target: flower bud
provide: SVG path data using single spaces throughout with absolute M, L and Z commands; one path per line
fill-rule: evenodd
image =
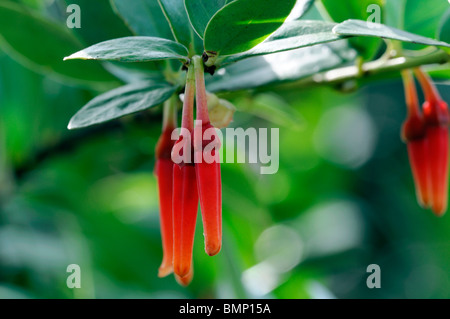
M 418 99 L 413 77 L 410 71 L 404 71 L 402 74 L 405 90 L 406 101 L 408 113 L 407 118 L 402 127 L 402 138 L 407 144 L 408 155 L 415 185 L 417 201 L 422 207 L 427 208 L 431 206 L 431 180 L 428 155 L 428 142 L 426 138 L 426 128 L 424 118 L 420 111 Z
M 438 92 L 430 77 L 418 67 L 415 72 L 423 90 L 426 100 L 423 106 L 424 121 L 426 128 L 425 138 L 427 142 L 428 156 L 428 165 L 430 174 L 431 194 L 431 209 L 437 216 L 441 216 L 446 212 L 448 204 L 448 192 L 449 150 L 448 145 L 449 141 L 448 134 L 448 126 L 450 121 L 450 117 L 447 104 L 443 101 Z

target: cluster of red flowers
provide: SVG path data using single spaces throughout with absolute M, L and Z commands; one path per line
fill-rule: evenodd
M 189 131 L 188 138 L 182 134 L 176 142 L 171 137 L 176 125 L 176 111 L 169 101 L 165 108 L 163 131 L 156 148 L 156 164 L 155 171 L 158 181 L 160 201 L 160 214 L 163 248 L 163 260 L 159 270 L 159 276 L 164 277 L 173 272 L 178 282 L 183 285 L 188 285 L 193 277 L 192 254 L 198 206 L 199 200 L 201 209 L 205 240 L 205 250 L 208 255 L 213 256 L 220 252 L 222 239 L 222 202 L 220 164 L 219 155 L 220 141 L 217 135 L 212 135 L 208 141 L 204 139 L 204 131 L 213 127 L 209 119 L 204 76 L 203 62 L 200 57 L 194 57 L 188 68 L 183 106 L 182 129 Z M 173 154 L 178 143 L 184 144 L 189 143 L 191 158 L 180 160 L 178 165 L 172 160 L 176 156 L 183 156 L 183 147 L 180 154 Z M 194 98 L 196 102 L 196 125 L 202 125 L 194 130 Z M 215 158 L 213 162 L 203 160 L 204 157 Z M 212 148 L 204 146 L 212 143 L 216 146 Z
M 158 180 L 160 203 L 160 214 L 163 248 L 163 260 L 159 270 L 159 276 L 164 277 L 174 272 L 178 282 L 183 285 L 188 285 L 193 277 L 192 254 L 198 206 L 200 201 L 205 240 L 205 252 L 212 257 L 220 251 L 222 239 L 221 184 L 220 164 L 218 150 L 221 144 L 217 134 L 213 133 L 206 139 L 205 130 L 215 132 L 209 118 L 207 96 L 205 87 L 203 62 L 200 57 L 194 57 L 188 68 L 183 106 L 182 129 L 188 132 L 187 136 L 182 133 L 176 142 L 172 139 L 176 124 L 176 104 L 171 101 L 167 102 L 164 109 L 163 131 L 156 148 L 156 163 L 155 170 Z M 424 93 L 426 101 L 420 109 L 413 74 L 408 70 L 402 72 L 408 112 L 402 130 L 402 138 L 406 142 L 417 195 L 417 200 L 422 207 L 429 208 L 438 216 L 443 215 L 447 209 L 448 199 L 448 128 L 450 117 L 447 104 L 443 101 L 429 76 L 419 68 L 414 71 Z M 196 103 L 196 125 L 200 127 L 194 128 L 194 99 Z M 184 153 L 186 142 L 189 146 L 188 152 Z M 176 156 L 181 156 L 182 160 L 173 161 Z M 182 143 L 184 147 L 175 147 Z M 215 160 L 203 160 L 207 157 Z
M 437 216 L 441 216 L 447 211 L 448 197 L 448 126 L 450 122 L 450 118 L 447 104 L 443 101 L 429 76 L 419 68 L 415 70 L 416 76 L 422 88 L 426 100 L 421 109 L 420 109 L 413 76 L 411 71 L 405 71 L 402 73 L 408 110 L 408 114 L 402 129 L 402 136 L 407 145 L 409 158 L 414 180 L 418 203 L 425 208 L 430 208 Z

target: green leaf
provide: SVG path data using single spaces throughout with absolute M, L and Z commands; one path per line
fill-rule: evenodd
M 444 0 L 429 0 L 425 1 L 421 0 L 407 0 L 405 6 L 405 12 L 404 25 L 403 29 L 409 32 L 417 34 L 426 37 L 435 38 L 442 15 L 443 15 L 450 6 L 448 1 Z
M 81 44 L 67 28 L 43 18 L 23 6 L 12 3 L 8 1 L 2 1 L 0 4 L 0 45 L 7 53 L 26 66 L 38 72 L 54 75 L 65 80 L 74 80 L 78 83 L 115 83 L 118 81 L 110 74 L 97 62 L 91 62 L 84 65 L 80 62 L 68 63 L 63 63 L 63 57 L 82 48 Z
M 169 39 L 173 39 L 170 27 L 157 1 L 153 0 L 136 0 L 132 1 L 126 0 L 110 0 L 112 5 L 115 10 L 123 19 L 130 28 L 130 29 L 134 31 L 136 35 L 158 37 Z
M 182 45 L 173 41 L 165 39 L 153 37 L 137 37 L 128 37 L 110 40 L 96 44 L 73 54 L 63 59 L 66 60 L 78 59 L 89 60 L 116 61 L 127 62 L 144 62 L 168 59 L 174 59 L 187 60 L 187 49 Z
M 450 8 L 449 8 L 444 15 L 441 20 L 439 28 L 438 35 L 439 40 L 444 41 L 450 43 Z
M 293 19 L 291 20 L 296 20 L 301 18 L 305 16 L 308 12 L 313 9 L 315 0 L 298 0 L 294 8 L 295 13 Z
M 330 0 L 321 0 L 323 5 L 332 19 L 336 22 L 342 22 L 348 19 L 358 19 L 367 20 L 372 13 L 369 7 L 371 5 L 378 5 L 382 9 L 385 0 L 346 0 L 344 4 L 342 1 Z
M 259 55 L 263 55 L 273 53 L 295 49 L 338 40 L 343 38 L 331 31 L 337 25 L 334 23 L 309 20 L 297 20 L 284 23 L 275 33 L 274 33 L 263 42 L 252 49 L 246 52 L 226 57 L 221 63 L 222 65 Z
M 64 2 L 67 6 L 73 4 L 79 5 L 81 9 L 81 28 L 76 28 L 71 30 L 83 41 L 84 46 L 91 45 L 103 41 L 116 38 L 129 36 L 133 35 L 130 29 L 125 25 L 121 19 L 113 10 L 109 0 L 99 0 L 95 1 L 89 0 L 65 0 Z
M 289 81 L 294 81 L 306 77 L 314 75 L 320 72 L 344 65 L 354 60 L 356 53 L 353 49 L 350 49 L 346 40 L 343 40 L 334 42 L 322 44 L 290 51 L 277 53 L 263 57 L 254 57 L 247 60 L 238 62 L 220 70 L 212 77 L 207 76 L 207 89 L 212 92 L 227 91 L 232 91 L 255 88 L 271 84 Z
M 345 36 L 363 36 L 384 38 L 419 44 L 434 46 L 439 46 L 450 47 L 450 44 L 432 39 L 410 33 L 405 31 L 390 27 L 385 25 L 358 20 L 349 20 L 337 25 L 332 31 L 338 34 Z
M 247 51 L 263 41 L 272 33 L 281 26 L 291 11 L 295 4 L 296 0 L 266 0 L 262 1 L 258 0 L 235 0 L 225 6 L 215 14 L 208 24 L 205 32 L 204 41 L 205 48 L 209 53 L 213 52 L 219 55 L 229 55 Z
M 73 116 L 68 126 L 69 129 L 73 129 L 85 127 L 101 123 L 133 113 L 140 111 L 159 105 L 171 97 L 177 88 L 166 84 L 156 84 L 152 82 L 139 82 L 120 87 L 103 94 L 93 99 L 78 112 Z
M 372 13 L 371 5 L 377 5 L 380 9 L 380 15 L 383 8 L 384 2 L 383 0 L 346 0 L 345 2 L 333 0 L 322 0 L 321 2 L 334 22 L 340 23 L 348 19 L 368 20 L 368 19 Z M 368 38 L 355 38 L 350 40 L 350 44 L 356 49 L 358 50 L 359 54 L 367 60 L 371 60 L 376 54 L 382 42 L 380 39 Z M 381 23 L 384 21 L 377 21 Z
M 429 0 L 425 1 L 417 0 L 409 0 L 405 2 L 404 21 L 404 25 L 402 29 L 406 31 L 426 37 L 433 38 L 438 37 L 439 25 L 442 16 L 449 7 L 448 1 L 444 0 Z M 422 46 L 413 45 L 405 43 L 404 48 L 412 50 L 419 50 L 423 48 Z
M 316 5 L 312 5 L 306 9 L 308 10 L 304 12 L 301 18 L 306 20 L 325 21 L 330 21 L 330 19 L 325 19 L 323 15 L 323 10 L 319 11 L 318 6 Z M 317 2 L 313 1 L 311 2 L 314 4 Z
M 400 29 L 404 29 L 404 17 L 406 0 L 386 0 L 384 7 L 384 22 L 386 25 Z
M 183 0 L 158 0 L 158 1 L 171 28 L 174 37 L 176 41 L 184 45 L 192 51 L 193 50 L 197 53 L 201 54 L 203 51 L 203 47 L 201 39 L 198 36 L 193 29 L 190 23 Z
M 219 10 L 226 4 L 226 0 L 184 0 L 187 13 L 192 26 L 198 35 L 203 39 L 206 28 L 208 23 L 214 14 Z
M 164 82 L 165 80 L 163 72 L 161 72 L 161 67 L 155 64 L 155 62 L 133 63 L 109 62 L 105 62 L 104 67 L 112 74 L 125 83 L 140 82 L 145 81 Z

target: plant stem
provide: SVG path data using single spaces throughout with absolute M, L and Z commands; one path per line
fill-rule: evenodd
M 194 56 L 193 61 L 195 68 L 196 90 L 197 115 L 197 120 L 201 120 L 203 123 L 203 125 L 207 124 L 210 122 L 208 113 L 207 98 L 205 85 L 204 74 L 204 69 L 203 62 L 202 58 L 198 56 Z
M 406 102 L 408 110 L 408 115 L 411 116 L 417 116 L 420 114 L 419 107 L 419 102 L 414 81 L 413 74 L 412 76 L 412 71 L 408 69 L 409 70 L 405 70 L 401 71 L 401 73 L 404 85 L 405 95 Z
M 443 64 L 450 61 L 450 55 L 441 49 L 432 53 L 418 57 L 400 57 L 388 60 L 378 60 L 365 63 L 361 67 L 353 66 L 344 67 L 316 74 L 305 78 L 295 82 L 295 84 L 304 86 L 322 84 L 335 84 L 363 77 L 366 77 L 383 73 L 396 72 L 406 69 L 413 68 L 423 65 L 432 64 Z
M 195 94 L 195 80 L 194 65 L 191 63 L 188 68 L 188 72 L 187 72 L 185 92 L 184 99 L 182 119 L 182 128 L 186 128 L 190 131 L 192 131 L 194 126 L 193 119 L 194 102 Z
M 430 77 L 427 73 L 423 72 L 421 68 L 417 67 L 414 71 L 422 87 L 422 89 L 425 95 L 426 100 L 430 102 L 431 103 L 436 103 L 441 99 L 437 90 L 432 81 Z

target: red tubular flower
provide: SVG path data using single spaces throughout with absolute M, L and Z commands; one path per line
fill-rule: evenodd
M 163 126 L 163 130 L 156 147 L 156 157 L 155 172 L 158 182 L 160 209 L 160 218 L 161 232 L 163 247 L 163 259 L 157 276 L 164 277 L 172 273 L 173 269 L 172 263 L 173 255 L 173 233 L 172 210 L 173 169 L 174 165 L 171 159 L 171 152 L 174 142 L 171 138 L 172 131 L 176 128 L 176 100 L 172 98 L 164 104 Z
M 175 275 L 176 280 L 180 285 L 184 286 L 188 286 L 191 282 L 193 278 L 194 273 L 193 269 L 193 265 L 191 265 L 189 273 L 183 277 L 181 277 L 176 274 Z
M 450 118 L 447 104 L 443 101 L 429 76 L 418 67 L 415 72 L 423 90 L 426 100 L 423 106 L 423 110 L 426 127 L 426 138 L 428 142 L 428 147 L 429 165 L 431 185 L 431 207 L 433 212 L 438 216 L 442 216 L 447 209 L 448 201 L 448 126 Z
M 192 262 L 192 254 L 194 237 L 198 206 L 198 195 L 196 183 L 196 177 L 195 168 L 192 164 L 187 164 L 182 166 L 174 165 L 174 180 L 173 185 L 174 189 L 173 206 L 174 234 L 174 271 L 178 276 L 183 277 L 187 275 L 190 271 Z
M 186 284 L 192 279 L 192 254 L 195 229 L 198 207 L 198 196 L 195 167 L 191 157 L 185 153 L 188 149 L 192 155 L 192 146 L 191 139 L 193 128 L 193 110 L 195 91 L 194 69 L 191 64 L 188 70 L 183 109 L 182 128 L 188 134 L 183 134 L 183 131 L 172 152 L 172 159 L 179 165 L 174 165 L 173 170 L 173 253 L 173 265 L 175 274 L 179 281 Z M 176 154 L 178 146 L 182 146 L 180 154 Z M 176 159 L 180 156 L 182 157 L 181 161 Z
M 205 250 L 208 255 L 213 256 L 220 252 L 222 241 L 222 196 L 221 183 L 220 162 L 218 150 L 220 147 L 220 140 L 214 128 L 210 123 L 208 112 L 206 89 L 205 89 L 203 61 L 199 56 L 194 57 L 196 88 L 197 118 L 197 124 L 194 134 L 194 154 L 196 174 L 203 222 L 205 241 Z
M 413 77 L 411 71 L 404 71 L 402 74 L 405 90 L 405 94 L 407 107 L 407 118 L 404 123 L 402 129 L 402 138 L 407 144 L 409 159 L 415 185 L 417 200 L 422 207 L 427 208 L 431 206 L 431 184 L 429 167 L 428 162 L 428 143 L 427 143 L 424 118 L 420 111 L 418 99 Z

